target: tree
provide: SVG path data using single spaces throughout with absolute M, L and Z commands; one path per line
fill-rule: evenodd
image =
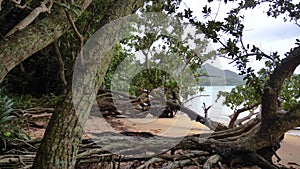
M 27 27 L 19 31 L 12 35 L 9 35 L 1 40 L 1 70 L 0 68 L 1 76 L 1 82 L 5 76 L 11 69 L 22 61 L 41 49 L 42 49 L 54 41 L 71 28 L 70 22 L 74 23 L 74 21 L 88 6 L 93 1 L 77 1 L 72 4 L 60 4 L 66 7 L 71 6 L 76 6 L 80 7 L 79 14 L 77 10 L 77 15 L 71 11 L 64 10 L 62 7 L 58 7 L 52 14 L 38 22 Z M 71 92 L 67 94 L 64 102 L 52 119 L 54 121 L 49 123 L 49 129 L 45 135 L 46 136 L 37 155 L 33 168 L 53 168 L 57 167 L 62 168 L 71 168 L 75 165 L 76 159 L 75 157 L 82 133 L 82 128 L 77 119 L 77 115 L 74 111 L 71 99 L 72 94 Z M 102 18 L 100 25 L 103 25 L 119 17 L 130 14 L 139 8 L 144 3 L 141 1 L 127 1 L 126 3 L 121 1 L 106 1 L 97 3 L 102 3 L 107 11 L 102 14 Z M 104 61 L 103 74 L 107 68 L 107 67 Z M 59 137 L 66 135 L 66 132 L 70 134 L 69 137 Z M 44 151 L 46 147 L 51 149 Z M 64 125 L 68 123 L 71 125 Z M 91 105 L 88 105 L 89 109 Z
M 140 96 L 142 93 L 153 94 L 158 90 L 165 94 L 167 99 L 179 100 L 179 98 L 186 99 L 195 95 L 198 91 L 203 89 L 199 86 L 199 76 L 201 76 L 200 67 L 203 62 L 215 55 L 215 52 L 208 49 L 208 42 L 203 38 L 202 34 L 186 22 L 182 21 L 179 17 L 172 17 L 158 13 L 146 13 L 144 14 L 139 14 L 131 27 L 130 34 L 122 41 L 122 45 L 119 53 L 123 53 L 128 56 L 124 59 L 114 59 L 119 61 L 117 64 L 113 63 L 114 67 L 107 72 L 111 86 L 106 86 L 115 92 L 127 93 L 130 95 Z M 165 102 L 161 100 L 157 100 L 156 107 L 162 110 Z M 152 110 L 151 112 L 158 115 L 160 111 Z M 151 105 L 155 107 L 153 104 L 155 99 L 153 99 Z M 123 103 L 118 107 L 124 107 Z
M 221 56 L 234 60 L 242 74 L 246 75 L 247 83 L 256 90 L 262 106 L 261 117 L 256 118 L 239 127 L 215 132 L 210 135 L 200 135 L 200 137 L 171 138 L 167 140 L 157 137 L 142 139 L 120 139 L 124 136 L 117 136 L 111 135 L 107 138 L 104 134 L 100 139 L 102 146 L 109 144 L 119 150 L 125 147 L 125 151 L 132 152 L 132 149 L 126 149 L 127 144 L 134 144 L 137 151 L 145 147 L 146 142 L 154 144 L 148 148 L 163 153 L 165 152 L 163 145 L 179 142 L 177 146 L 173 147 L 171 152 L 188 149 L 201 150 L 202 154 L 196 154 L 195 160 L 187 159 L 181 161 L 176 157 L 170 159 L 176 161 L 168 167 L 195 164 L 202 164 L 208 168 L 219 161 L 229 164 L 237 158 L 245 159 L 264 168 L 279 168 L 272 163 L 271 158 L 281 138 L 284 133 L 300 124 L 300 103 L 293 103 L 284 114 L 279 112 L 278 99 L 285 81 L 291 77 L 295 69 L 300 63 L 300 50 L 299 43 L 287 53 L 285 59 L 280 59 L 277 53 L 266 54 L 255 46 L 251 48 L 244 45 L 242 40 L 244 27 L 241 21 L 240 12 L 244 10 L 249 10 L 256 7 L 263 2 L 271 5 L 267 15 L 275 17 L 286 13 L 286 19 L 297 22 L 299 18 L 299 4 L 294 4 L 289 1 L 269 1 L 247 0 L 240 2 L 238 7 L 231 10 L 222 22 L 213 19 L 205 21 L 197 21 L 190 9 L 185 9 L 183 13 L 177 12 L 177 1 L 169 1 L 165 4 L 159 3 L 151 9 L 158 11 L 164 10 L 170 13 L 176 13 L 179 17 L 187 19 L 215 43 L 219 43 L 223 46 L 219 51 Z M 77 114 L 72 103 L 72 91 L 68 91 L 64 100 L 58 107 L 51 119 L 32 168 L 74 168 L 76 161 L 76 156 L 83 131 L 81 125 L 86 122 L 77 119 L 86 119 L 88 114 L 84 113 Z M 0 71 L 0 82 L 10 70 L 24 60 L 51 43 L 72 27 L 76 33 L 76 26 L 73 21 L 77 18 L 74 11 L 65 12 L 61 6 L 68 8 L 67 4 L 61 3 L 53 13 L 15 33 L 10 33 L 0 41 L 0 56 L 1 60 Z M 143 2 L 139 1 L 101 1 L 106 7 L 102 14 L 102 19 L 99 23 L 100 27 L 119 17 L 134 13 L 138 8 L 143 6 Z M 103 58 L 99 66 L 96 84 L 90 95 L 82 98 L 77 98 L 82 110 L 89 112 L 92 105 L 90 101 L 96 97 L 96 91 L 101 84 L 113 53 L 112 49 Z M 248 57 L 254 56 L 258 60 L 264 58 L 268 59 L 271 68 L 266 71 L 265 82 L 259 79 L 252 68 L 248 66 Z M 76 1 L 75 4 L 81 6 L 79 16 L 91 2 Z M 224 43 L 220 37 L 223 32 L 232 35 Z M 205 16 L 211 15 L 211 9 L 207 6 L 202 9 Z M 155 161 L 151 155 L 144 155 L 142 160 L 150 160 Z M 159 160 L 168 161 L 170 156 L 160 155 Z M 85 83 L 92 83 L 92 77 L 87 77 Z M 172 105 L 178 109 L 182 108 L 182 105 Z M 79 32 L 80 45 L 83 43 Z M 209 162 L 213 159 L 218 159 L 214 162 Z M 112 157 L 111 153 L 106 157 Z M 263 82 L 263 85 L 256 85 Z

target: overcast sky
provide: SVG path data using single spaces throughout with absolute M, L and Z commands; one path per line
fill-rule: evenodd
M 268 6 L 264 5 L 257 8 L 246 11 L 243 13 L 245 17 L 244 23 L 245 27 L 244 38 L 245 43 L 251 45 L 253 44 L 261 48 L 265 53 L 269 53 L 272 51 L 278 51 L 280 55 L 282 55 L 293 47 L 295 47 L 296 38 L 300 39 L 300 27 L 293 23 L 289 22 L 284 22 L 282 18 L 275 19 L 267 16 L 265 12 L 268 10 Z M 227 15 L 225 15 L 232 7 L 236 6 L 236 3 L 230 3 L 226 5 L 223 3 L 219 4 L 216 0 L 214 3 L 209 4 L 212 8 L 213 12 L 219 11 L 216 17 L 217 20 L 222 19 Z M 201 12 L 203 7 L 207 1 L 199 0 L 183 0 L 183 7 L 187 6 L 191 8 L 196 16 L 200 19 L 203 15 Z M 237 70 L 233 66 L 227 64 L 229 61 L 225 59 L 220 59 L 223 69 Z M 265 65 L 254 60 L 254 58 L 250 61 L 252 62 L 251 66 L 258 70 Z M 300 73 L 300 68 L 295 72 Z M 213 46 L 217 47 L 214 43 Z

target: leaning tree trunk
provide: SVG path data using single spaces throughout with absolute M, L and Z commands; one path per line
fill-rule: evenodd
M 97 86 L 92 90 L 85 88 L 79 89 L 79 92 L 69 91 L 62 104 L 53 115 L 46 130 L 45 134 L 36 156 L 33 166 L 34 169 L 46 168 L 74 168 L 76 161 L 76 156 L 83 132 L 83 128 L 82 127 L 87 119 L 92 106 L 93 101 L 96 97 L 96 92 L 104 78 L 107 69 L 109 65 L 110 59 L 113 57 L 114 47 L 104 56 L 102 56 L 101 63 L 96 66 L 97 77 L 92 77 L 96 75 L 92 72 L 85 72 L 84 78 L 82 82 L 83 85 L 92 86 Z M 131 14 L 143 5 L 143 1 L 130 0 L 126 1 L 118 0 L 106 1 L 108 11 L 105 12 L 101 22 L 102 26 L 120 17 Z M 79 112 L 74 106 L 74 99 L 80 99 L 76 101 L 80 110 Z M 113 39 L 113 42 L 107 42 L 115 45 L 115 39 L 111 37 L 107 37 L 106 40 Z M 85 90 L 90 90 L 90 94 L 84 96 L 80 94 L 88 92 Z M 119 28 L 114 28 L 116 33 L 121 32 Z M 96 71 L 94 70 L 86 70 L 89 71 Z M 114 31 L 113 29 L 108 31 Z
M 262 130 L 262 134 L 268 137 L 268 139 L 272 140 L 272 134 L 268 133 L 273 133 L 275 128 L 271 128 L 270 126 L 275 126 L 273 125 L 280 122 L 276 121 L 283 115 L 277 111 L 278 107 L 277 103 L 280 93 L 283 84 L 286 79 L 293 75 L 294 71 L 300 63 L 300 47 L 298 47 L 293 49 L 287 57 L 287 58 L 283 59 L 281 63 L 274 71 L 270 76 L 270 77 L 267 83 L 264 88 L 264 92 L 262 96 Z M 281 126 L 275 125 L 279 127 Z
M 226 129 L 210 134 L 202 134 L 197 137 L 190 137 L 171 139 L 162 138 L 158 137 L 148 138 L 144 140 L 132 138 L 124 138 L 124 136 L 117 136 L 113 135 L 107 136 L 104 135 L 99 137 L 98 143 L 103 149 L 110 150 L 109 148 L 113 147 L 113 150 L 119 150 L 123 153 L 133 153 L 142 151 L 158 153 L 165 153 L 166 147 L 173 144 L 175 142 L 179 142 L 176 147 L 171 148 L 173 152 L 177 150 L 198 150 L 207 152 L 212 157 L 218 156 L 223 162 L 231 164 L 235 161 L 239 160 L 260 166 L 262 168 L 269 168 L 274 169 L 279 168 L 272 163 L 272 157 L 277 149 L 282 136 L 285 132 L 299 125 L 300 125 L 300 104 L 297 105 L 284 114 L 278 113 L 277 110 L 277 102 L 271 100 L 274 98 L 278 98 L 280 90 L 285 79 L 289 78 L 293 73 L 295 69 L 300 63 L 300 47 L 293 50 L 287 58 L 283 60 L 279 66 L 274 71 L 271 75 L 269 81 L 265 86 L 264 94 L 262 97 L 262 105 L 265 106 L 262 112 L 262 117 L 252 120 L 241 127 Z M 182 111 L 189 115 L 191 119 L 195 120 L 206 121 L 195 113 L 178 105 L 168 102 L 168 105 L 177 109 L 181 108 Z M 266 109 L 267 106 L 276 107 L 272 109 Z M 198 161 L 196 162 L 202 164 L 204 160 L 199 158 L 202 163 Z M 140 154 L 140 158 L 144 157 L 144 155 Z M 285 66 L 289 65 L 288 70 Z
M 11 35 L 7 37 L 0 41 L 0 84 L 8 73 L 12 69 L 26 59 L 47 46 L 52 43 L 70 29 L 71 27 L 63 9 L 54 11 L 49 16 L 44 19 L 26 27 L 26 28 Z M 81 7 L 81 12 L 73 15 L 75 21 L 81 14 L 90 4 L 93 0 L 77 0 L 73 2 Z
M 203 150 L 212 154 L 216 154 L 225 160 L 233 161 L 242 155 L 243 159 L 247 159 L 251 162 L 256 164 L 263 168 L 278 168 L 272 164 L 271 158 L 274 152 L 269 153 L 275 145 L 280 141 L 280 137 L 287 131 L 300 124 L 300 104 L 284 114 L 278 114 L 274 108 L 271 112 L 267 109 L 263 109 L 262 114 L 262 119 L 257 119 L 252 121 L 241 127 L 228 129 L 216 132 L 208 136 L 192 137 L 187 137 L 181 140 L 178 145 L 173 148 L 173 150 L 190 149 Z M 80 125 L 85 122 L 83 119 L 87 118 L 88 113 L 83 113 L 77 114 L 75 111 L 71 101 L 71 92 L 67 96 L 63 105 L 53 116 L 50 122 L 37 155 L 33 168 L 70 168 L 74 167 L 76 159 L 75 157 L 82 133 L 82 129 Z M 276 68 L 265 88 L 262 103 L 263 106 L 268 106 L 265 104 L 274 104 L 269 106 L 276 106 L 277 102 L 269 102 L 269 98 L 275 98 L 279 93 L 284 79 L 290 77 L 295 68 L 300 64 L 300 48 L 297 48 Z M 122 152 L 126 151 L 126 145 L 135 145 L 136 150 L 145 148 L 145 144 L 150 142 L 154 145 L 162 142 L 156 138 L 143 141 L 139 139 L 136 140 L 132 139 L 129 144 L 127 139 L 123 139 L 116 137 L 108 137 L 111 139 L 105 139 L 103 136 L 103 140 L 99 142 L 104 146 L 109 145 L 115 149 L 119 147 Z M 111 55 L 107 55 L 102 61 L 99 77 L 98 85 L 102 80 Z M 94 94 L 79 101 L 82 105 L 81 109 L 89 112 L 91 105 L 84 102 L 95 99 L 95 91 Z M 163 148 L 158 144 L 161 147 L 150 146 L 151 149 Z M 291 64 L 291 70 L 284 67 Z M 162 143 L 168 146 L 170 142 L 166 141 Z M 271 113 L 271 117 L 266 113 Z M 128 151 L 133 151 L 130 147 Z M 280 90 L 274 90 L 275 87 Z M 268 92 L 269 90 L 274 92 Z M 175 141 L 171 139 L 169 141 Z

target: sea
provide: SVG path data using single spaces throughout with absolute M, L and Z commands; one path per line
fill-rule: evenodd
M 235 111 L 225 105 L 223 105 L 223 103 L 225 99 L 224 97 L 217 99 L 219 91 L 225 91 L 230 92 L 232 88 L 236 87 L 234 86 L 204 86 L 204 91 L 200 93 L 197 93 L 201 96 L 200 97 L 196 97 L 190 100 L 186 103 L 185 104 L 186 107 L 188 107 L 196 112 L 201 115 L 204 116 L 204 112 L 203 107 L 205 103 L 206 107 L 211 106 L 211 107 L 208 112 L 208 117 L 214 120 L 225 124 L 229 124 L 230 120 L 229 116 Z M 287 134 L 296 135 L 296 136 L 300 136 L 300 129 L 299 127 L 294 130 L 291 130 L 287 132 Z M 246 116 L 249 114 L 246 112 L 240 114 L 239 118 L 241 118 Z M 261 109 L 259 108 L 254 111 L 258 111 Z

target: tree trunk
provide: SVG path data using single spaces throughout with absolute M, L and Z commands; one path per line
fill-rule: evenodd
M 52 43 L 66 32 L 68 31 L 71 26 L 69 23 L 67 18 L 63 9 L 60 10 L 56 10 L 43 20 L 39 21 L 34 24 L 30 25 L 24 29 L 9 36 L 0 41 L 0 83 L 1 83 L 10 70 L 35 53 Z M 74 3 L 80 6 L 82 10 L 77 14 L 72 17 L 76 20 L 81 14 L 90 4 L 93 0 L 78 0 L 74 2 Z
M 266 138 L 271 140 L 275 138 L 270 134 L 274 132 L 272 126 L 276 127 L 275 126 L 277 125 L 278 121 L 277 120 L 281 118 L 282 115 L 277 111 L 278 109 L 278 101 L 281 89 L 284 82 L 288 78 L 293 75 L 294 71 L 296 68 L 300 63 L 300 47 L 297 47 L 292 50 L 286 58 L 281 61 L 280 65 L 277 66 L 272 74 L 271 74 L 269 79 L 264 88 L 264 91 L 262 97 L 262 131 L 262 135 L 266 136 Z
M 274 71 L 265 87 L 262 99 L 262 119 L 257 119 L 248 123 L 243 126 L 213 133 L 208 136 L 180 138 L 183 140 L 173 149 L 193 149 L 202 150 L 219 155 L 226 159 L 232 158 L 237 154 L 244 154 L 264 168 L 274 168 L 268 161 L 267 157 L 263 157 L 259 152 L 264 149 L 269 147 L 278 142 L 281 136 L 287 131 L 299 125 L 300 125 L 300 104 L 284 114 L 277 113 L 277 100 L 284 80 L 291 76 L 296 67 L 300 64 L 300 48 L 298 47 L 291 52 Z M 97 71 L 97 78 L 95 90 L 85 97 L 71 97 L 74 95 L 73 91 L 68 92 L 64 101 L 53 114 L 48 126 L 46 132 L 36 156 L 33 166 L 33 168 L 74 168 L 76 161 L 76 156 L 83 131 L 82 127 L 85 123 L 92 105 L 91 100 L 95 100 L 96 92 L 103 79 L 113 53 L 111 52 L 103 57 Z M 6 38 L 0 42 L 0 83 L 11 69 L 30 56 L 54 41 L 70 28 L 69 23 L 63 11 L 59 11 L 39 22 L 28 27 L 21 31 Z M 126 1 L 118 0 L 105 1 L 108 6 L 101 22 L 102 26 L 111 21 L 119 17 L 130 14 L 138 8 L 142 6 L 143 2 L 136 0 L 130 0 Z M 102 144 L 106 143 L 111 145 L 115 148 L 123 149 L 128 144 L 135 145 L 135 149 L 153 148 L 156 150 L 162 150 L 161 145 L 165 145 L 168 147 L 170 143 L 180 141 L 177 139 L 170 139 L 169 142 L 162 142 L 156 137 L 152 140 L 148 138 L 142 142 L 141 139 L 133 139 L 129 142 L 125 139 L 109 136 L 109 139 L 103 137 Z M 94 83 L 93 76 L 88 76 L 84 79 L 83 84 Z M 91 1 L 84 1 L 78 0 L 78 4 L 82 4 L 83 10 L 89 5 Z M 81 111 L 77 112 L 73 104 L 74 100 L 79 104 Z M 198 119 L 192 111 L 189 116 L 193 119 Z M 157 142 L 162 143 L 157 147 L 155 147 Z M 144 147 L 150 143 L 154 146 Z M 85 92 L 84 87 L 80 91 Z M 80 92 L 74 94 L 79 96 Z M 86 73 L 91 75 L 91 72 Z
M 244 154 L 251 162 L 256 164 L 263 168 L 276 168 L 270 160 L 274 152 L 268 151 L 280 142 L 280 137 L 287 131 L 300 124 L 300 104 L 283 115 L 274 113 L 268 122 L 268 130 L 263 129 L 263 120 L 257 119 L 251 121 L 240 127 L 229 129 L 213 133 L 207 136 L 179 138 L 167 141 L 158 137 L 148 138 L 144 141 L 137 139 L 123 139 L 120 137 L 109 136 L 108 139 L 104 136 L 99 138 L 102 145 L 98 145 L 105 149 L 107 145 L 115 150 L 120 150 L 120 152 L 139 152 L 147 147 L 147 151 L 165 151 L 163 147 L 167 147 L 176 141 L 180 141 L 178 145 L 173 148 L 173 150 L 188 149 L 193 149 L 205 151 L 211 154 L 217 154 L 227 160 L 232 161 L 236 158 L 236 154 Z M 71 93 L 68 94 L 63 104 L 63 108 L 59 109 L 53 116 L 46 131 L 45 136 L 36 157 L 33 168 L 73 168 L 76 161 L 75 157 L 78 150 L 78 146 L 82 133 L 82 129 L 80 125 L 84 124 L 89 111 L 91 107 L 90 100 L 95 99 L 95 91 L 94 94 L 85 97 L 81 97 L 78 103 L 82 104 L 81 107 L 82 111 L 75 113 L 71 100 Z M 96 87 L 102 80 L 112 54 L 104 56 L 98 71 L 99 75 Z M 292 54 L 285 62 L 291 61 L 295 62 Z M 197 117 L 194 112 L 189 115 L 194 119 Z M 144 147 L 150 143 L 153 145 L 160 145 L 156 146 Z M 279 65 L 277 69 L 283 69 L 282 65 Z M 268 104 L 263 100 L 262 104 Z M 130 146 L 134 145 L 134 151 Z M 125 146 L 129 146 L 127 151 Z M 158 154 L 163 152 L 154 152 Z M 269 80 L 277 80 L 272 78 Z M 89 83 L 85 81 L 83 84 Z M 274 73 L 279 72 L 275 70 Z M 293 71 L 294 69 L 289 70 Z
M 53 115 L 46 130 L 45 134 L 36 156 L 33 166 L 34 169 L 45 168 L 45 169 L 62 168 L 74 168 L 76 161 L 76 156 L 83 131 L 82 127 L 83 127 L 91 109 L 92 104 L 95 99 L 97 91 L 103 80 L 111 58 L 112 58 L 114 47 L 105 56 L 101 56 L 101 61 L 95 61 L 95 63 L 83 63 L 86 64 L 93 64 L 92 68 L 85 71 L 88 72 L 73 72 L 78 74 L 83 73 L 82 77 L 84 77 L 82 84 L 88 87 L 77 88 L 76 91 L 68 92 L 67 96 L 62 104 Z M 101 22 L 104 25 L 120 17 L 132 14 L 137 9 L 143 5 L 143 1 L 127 0 L 129 1 L 115 0 L 110 2 L 106 2 L 108 11 L 106 13 Z M 90 89 L 89 86 L 95 86 L 95 89 Z M 94 71 L 97 71 L 97 77 L 95 77 Z M 117 28 L 116 32 L 122 32 Z M 111 38 L 115 40 L 113 37 L 108 37 L 107 39 Z M 88 50 L 82 52 L 92 52 Z M 92 57 L 89 59 L 96 59 Z M 108 31 L 114 31 L 113 29 Z

